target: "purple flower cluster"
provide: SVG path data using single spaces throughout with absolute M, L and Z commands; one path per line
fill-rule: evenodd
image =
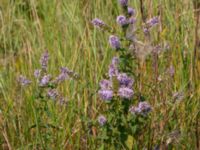
M 106 117 L 102 115 L 101 114 L 98 118 L 98 121 L 101 126 L 105 125 L 107 121 Z
M 120 5 L 123 7 L 127 7 L 128 5 L 128 0 L 119 0 Z
M 43 70 L 47 70 L 47 68 L 49 57 L 48 51 L 45 51 L 42 55 L 40 59 L 40 63 Z
M 98 93 L 101 99 L 106 100 L 112 100 L 113 96 L 113 77 L 115 77 L 116 78 L 118 83 L 119 83 L 118 92 L 118 96 L 124 99 L 130 99 L 132 98 L 134 93 L 132 89 L 134 81 L 133 79 L 127 76 L 127 74 L 123 73 L 119 73 L 118 67 L 119 63 L 119 58 L 115 57 L 112 59 L 112 63 L 110 65 L 109 70 L 109 74 L 110 80 L 103 79 L 105 80 L 100 81 L 100 86 L 101 88 Z
M 60 83 L 67 79 L 69 77 L 69 73 L 70 75 L 72 71 L 65 67 L 61 67 L 60 72 L 60 73 L 53 82 L 56 83 Z
M 28 85 L 32 82 L 25 77 L 25 76 L 20 75 L 18 79 L 18 82 L 23 86 L 24 86 Z
M 124 26 L 128 25 L 128 22 L 125 16 L 121 15 L 117 17 L 117 20 L 116 20 L 119 25 L 123 27 Z
M 145 102 L 139 102 L 139 103 L 137 107 L 133 106 L 128 110 L 133 114 L 138 115 L 139 114 L 140 115 L 144 115 L 144 116 L 148 114 L 152 109 L 149 103 Z
M 51 75 L 44 75 L 41 79 L 39 85 L 42 87 L 47 86 L 49 84 L 51 77 Z
M 101 27 L 106 26 L 106 24 L 101 20 L 97 18 L 96 18 L 91 21 L 94 26 L 98 28 L 103 28 Z
M 47 96 L 52 99 L 55 100 L 59 95 L 57 90 L 55 89 L 49 89 L 47 93 Z
M 159 18 L 158 17 L 154 17 L 150 19 L 147 21 L 147 24 L 149 27 L 150 28 L 158 24 L 159 22 Z
M 121 46 L 119 38 L 116 36 L 112 35 L 109 37 L 109 41 L 110 45 L 112 48 L 117 50 L 120 49 Z
M 128 7 L 128 12 L 129 16 L 131 16 L 135 15 L 135 9 L 134 9 L 130 7 Z

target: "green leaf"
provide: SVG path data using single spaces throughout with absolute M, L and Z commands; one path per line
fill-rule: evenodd
M 126 143 L 126 144 L 129 149 L 130 150 L 133 148 L 134 142 L 135 141 L 133 136 L 129 135 L 128 136 L 128 137 L 125 143 Z

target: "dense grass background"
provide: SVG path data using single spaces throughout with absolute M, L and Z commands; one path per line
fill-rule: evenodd
M 116 53 L 108 47 L 108 35 L 92 27 L 90 21 L 95 17 L 100 18 L 110 25 L 116 30 L 118 30 L 115 21 L 116 16 L 120 14 L 120 9 L 117 0 L 0 0 L 0 130 L 0 141 L 1 149 L 44 149 L 45 146 L 48 149 L 96 149 L 100 146 L 96 139 L 97 131 L 95 127 L 89 128 L 89 120 L 95 120 L 100 112 L 101 102 L 96 94 L 99 80 L 105 76 L 111 59 Z M 170 140 L 169 135 L 175 131 L 180 131 L 181 134 L 176 138 L 172 138 L 172 144 L 175 149 L 198 149 L 200 137 L 200 116 L 199 112 L 200 108 L 200 80 L 199 76 L 200 66 L 200 61 L 197 56 L 195 63 L 196 67 L 193 67 L 194 61 L 195 34 L 196 22 L 195 14 L 200 10 L 193 7 L 193 2 L 190 0 L 145 0 L 144 4 L 147 17 L 150 18 L 159 14 L 161 15 L 161 23 L 153 36 L 156 40 L 156 44 L 162 41 L 166 41 L 170 44 L 170 49 L 159 57 L 158 74 L 161 75 L 165 74 L 165 70 L 172 64 L 175 68 L 175 76 L 160 83 L 156 83 L 152 57 L 148 58 L 142 65 L 136 68 L 135 73 L 141 73 L 140 81 L 136 80 L 136 87 L 140 87 L 141 92 L 145 94 L 146 99 L 153 105 L 154 111 L 152 112 L 150 130 L 144 131 L 144 136 L 141 136 L 141 140 L 144 146 L 150 144 L 152 147 L 159 143 L 164 145 Z M 47 48 L 50 53 L 49 71 L 56 75 L 60 66 L 66 66 L 78 73 L 81 79 L 77 80 L 66 81 L 60 90 L 68 97 L 69 103 L 67 107 L 56 105 L 50 103 L 51 112 L 49 112 L 49 117 L 44 119 L 59 128 L 52 128 L 44 129 L 43 134 L 34 128 L 30 129 L 32 125 L 36 124 L 37 117 L 35 113 L 35 103 L 32 91 L 34 84 L 31 88 L 21 89 L 17 84 L 16 79 L 18 75 L 23 74 L 32 79 L 34 70 L 39 67 L 39 60 L 41 53 Z M 179 103 L 171 103 L 173 92 L 184 91 L 184 99 Z M 137 10 L 137 17 L 141 18 L 140 11 L 140 0 L 130 0 L 130 5 Z M 142 24 L 138 18 L 138 25 Z M 143 36 L 139 33 L 139 38 Z

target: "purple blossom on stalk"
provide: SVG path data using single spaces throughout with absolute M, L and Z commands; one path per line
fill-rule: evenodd
M 111 35 L 109 38 L 109 43 L 113 49 L 120 49 L 120 45 L 121 46 L 119 38 L 117 36 Z
M 57 90 L 55 89 L 49 89 L 47 93 L 48 97 L 50 97 L 50 98 L 55 100 L 59 95 Z
M 91 21 L 94 26 L 98 28 L 100 28 L 104 26 L 106 26 L 106 24 L 101 20 L 97 18 L 96 18 Z
M 116 20 L 119 25 L 123 27 L 124 26 L 128 24 L 128 22 L 125 16 L 121 15 L 117 17 L 117 20 Z
M 139 102 L 138 108 L 140 109 L 141 114 L 145 115 L 151 111 L 152 109 L 150 105 L 148 104 L 150 103 L 144 102 Z
M 123 7 L 129 6 L 128 5 L 128 0 L 119 0 L 120 5 Z
M 100 84 L 101 89 L 106 90 L 107 89 L 111 89 L 112 87 L 112 82 L 108 80 L 104 79 L 105 80 L 101 80 L 99 84 Z
M 47 86 L 50 81 L 51 77 L 51 75 L 47 75 L 43 76 L 41 80 L 39 85 L 43 87 L 43 86 Z
M 49 57 L 48 51 L 45 51 L 42 55 L 40 59 L 40 62 L 42 69 L 47 70 L 47 68 Z
M 106 117 L 102 115 L 101 114 L 98 118 L 98 121 L 101 126 L 105 125 L 107 121 Z
M 158 17 L 154 17 L 150 19 L 147 21 L 147 24 L 150 28 L 158 24 L 159 22 L 159 18 Z
M 39 78 L 41 74 L 41 70 L 40 69 L 36 69 L 34 72 L 34 77 L 38 79 Z
M 118 94 L 121 98 L 130 99 L 132 98 L 134 93 L 132 89 L 125 87 L 121 87 L 123 88 L 119 88 L 118 93 Z
M 31 83 L 32 82 L 25 77 L 25 76 L 20 75 L 18 79 L 18 82 L 23 86 L 25 86 Z
M 128 12 L 129 16 L 131 16 L 135 15 L 135 9 L 134 9 L 130 7 L 128 7 Z
M 117 78 L 119 82 L 121 87 L 125 87 L 132 88 L 134 81 L 132 78 L 128 77 L 126 73 L 120 73 L 117 77 Z
M 67 79 L 68 78 L 68 74 L 72 73 L 71 72 L 68 68 L 62 67 L 60 70 L 61 73 L 58 75 L 58 78 L 57 76 L 54 82 L 58 83 L 63 81 Z
M 99 90 L 98 93 L 100 97 L 102 100 L 106 100 L 107 101 L 112 100 L 113 96 L 113 91 L 111 90 Z
M 109 72 L 109 77 L 112 78 L 113 76 L 117 76 L 119 73 L 118 69 L 115 65 L 111 64 L 109 67 L 109 71 L 108 74 Z

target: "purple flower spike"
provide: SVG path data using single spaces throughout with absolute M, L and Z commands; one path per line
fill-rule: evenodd
M 124 87 L 122 89 L 121 87 L 118 91 L 118 94 L 121 98 L 130 99 L 132 98 L 134 93 L 132 89 Z
M 113 91 L 111 90 L 99 90 L 98 95 L 99 93 L 99 95 L 102 100 L 106 100 L 107 101 L 112 100 L 113 96 Z
M 91 21 L 94 26 L 98 28 L 100 28 L 104 26 L 106 26 L 106 24 L 101 20 L 97 18 L 96 18 Z
M 109 42 L 112 48 L 115 49 L 120 49 L 120 41 L 118 37 L 113 35 L 112 34 L 109 38 Z
M 158 24 L 159 22 L 159 18 L 158 17 L 155 17 L 151 18 L 151 19 L 147 21 L 147 24 L 150 28 Z
M 109 70 L 108 74 L 109 72 L 109 77 L 112 78 L 113 76 L 117 76 L 119 73 L 118 69 L 117 68 L 114 64 L 112 64 L 109 66 Z
M 99 84 L 100 84 L 101 89 L 105 90 L 113 88 L 112 87 L 112 82 L 108 80 L 104 79 L 105 80 L 101 80 Z
M 49 90 L 48 90 L 47 94 L 49 98 L 50 96 L 50 98 L 55 100 L 58 96 L 59 95 L 57 90 L 55 89 L 51 89 Z
M 43 87 L 43 86 L 47 86 L 50 81 L 51 77 L 50 75 L 47 75 L 43 76 L 41 80 L 39 85 Z
M 32 82 L 25 77 L 21 75 L 20 75 L 18 79 L 18 82 L 23 86 L 25 86 L 31 83 Z
M 152 109 L 150 105 L 148 104 L 150 103 L 144 102 L 140 102 L 138 106 L 138 108 L 139 108 L 141 113 L 144 115 L 145 115 L 151 111 Z
M 107 121 L 106 117 L 102 115 L 101 114 L 98 118 L 98 121 L 101 126 L 105 125 Z
M 128 5 L 128 0 L 119 0 L 120 5 L 123 7 L 129 6 Z
M 134 9 L 130 7 L 128 7 L 128 12 L 129 16 L 131 16 L 135 15 L 135 9 Z
M 121 87 L 125 87 L 132 88 L 134 81 L 132 78 L 128 77 L 126 73 L 122 73 L 118 75 L 117 78 L 119 82 Z
M 49 57 L 48 51 L 47 51 L 43 53 L 40 59 L 40 62 L 42 69 L 47 70 L 47 68 Z
M 128 22 L 125 16 L 121 15 L 117 17 L 117 20 L 116 20 L 119 25 L 122 26 L 122 27 L 127 25 L 128 23 Z

